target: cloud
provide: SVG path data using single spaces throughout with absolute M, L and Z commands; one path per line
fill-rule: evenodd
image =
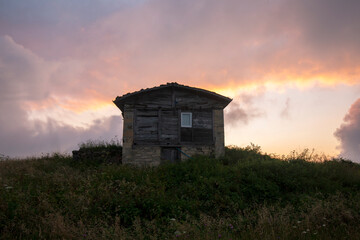
M 344 157 L 357 162 L 360 162 L 360 99 L 359 99 L 353 103 L 348 112 L 344 118 L 344 123 L 336 130 L 334 134 L 336 138 L 340 141 L 340 146 L 341 152 L 340 156 Z
M 356 0 L 343 1 L 337 0 L 292 1 L 282 0 L 223 0 L 187 0 L 93 1 L 89 2 L 81 0 L 74 2 L 55 0 L 50 2 L 45 0 L 13 2 L 0 0 L 0 96 L 2 116 L 0 120 L 7 130 L 12 129 L 16 133 L 17 126 L 30 136 L 34 135 L 34 121 L 29 121 L 29 113 L 41 109 L 67 109 L 73 114 L 109 104 L 118 95 L 167 82 L 177 82 L 203 88 L 238 88 L 245 85 L 262 85 L 267 83 L 306 84 L 317 82 L 324 84 L 355 84 L 359 82 L 360 68 L 360 46 L 358 42 L 360 35 L 360 16 L 357 11 L 360 6 L 360 2 Z M 225 118 L 233 124 L 246 123 L 266 113 L 247 102 L 245 96 L 238 96 L 230 106 Z M 48 120 L 38 124 L 41 136 L 45 136 L 52 129 L 60 129 L 64 132 L 78 131 L 74 126 L 65 124 L 50 114 Z M 284 117 L 288 108 L 284 108 Z
M 55 109 L 63 104 L 70 103 L 71 97 L 77 97 L 79 93 L 87 96 L 91 96 L 90 99 L 80 99 L 80 102 L 85 101 L 93 102 L 93 98 L 99 98 L 96 94 L 83 92 L 85 88 L 70 86 L 65 86 L 60 77 L 66 75 L 67 70 L 58 70 L 65 69 L 71 65 L 63 62 L 46 61 L 22 46 L 13 41 L 10 36 L 0 37 L 0 133 L 0 153 L 5 155 L 16 156 L 23 156 L 54 151 L 69 151 L 76 148 L 78 143 L 90 139 L 96 139 L 109 140 L 115 137 L 116 135 L 121 136 L 122 122 L 119 111 L 119 116 L 97 116 L 98 120 L 91 122 L 87 128 L 79 128 L 68 124 L 64 124 L 62 119 L 55 119 L 50 116 L 45 120 L 31 120 L 29 117 L 30 112 L 37 108 Z M 63 103 L 58 102 L 60 98 L 64 98 Z M 67 76 L 74 76 L 74 72 L 73 72 Z
M 341 82 L 354 83 L 358 80 L 360 50 L 356 41 L 360 34 L 360 30 L 353 24 L 355 19 L 360 21 L 360 17 L 352 10 L 360 4 L 355 2 L 341 6 L 341 2 L 316 1 L 312 4 L 301 1 L 290 4 L 286 1 L 200 1 L 195 4 L 191 1 L 168 1 L 156 0 L 147 2 L 127 11 L 115 12 L 89 28 L 86 34 L 99 46 L 111 46 L 113 57 L 120 56 L 119 63 L 124 70 L 121 74 L 124 78 L 132 79 L 134 85 L 152 84 L 160 79 L 164 81 L 185 81 L 189 83 L 196 82 L 204 86 L 210 84 L 220 86 L 235 82 L 239 85 L 268 82 L 306 82 L 319 81 L 325 83 Z M 89 42 L 86 48 L 91 50 L 93 42 Z M 333 25 L 325 24 L 332 21 Z M 334 19 L 333 15 L 340 16 Z M 324 32 L 324 36 L 318 32 Z
M 285 107 L 282 110 L 280 114 L 280 115 L 282 118 L 286 118 L 286 119 L 290 118 L 290 106 L 291 108 L 290 102 L 290 98 L 287 98 L 285 103 Z
M 233 0 L 220 1 L 164 0 L 147 0 L 129 4 L 125 1 L 118 3 L 111 1 L 107 4 L 94 3 L 93 5 L 80 1 L 75 4 L 59 1 L 52 4 L 34 4 L 38 7 L 28 7 L 29 14 L 25 16 L 16 13 L 22 4 L 2 4 L 13 14 L 4 14 L 4 25 L 13 27 L 7 32 L 19 43 L 44 58 L 57 59 L 71 58 L 80 62 L 84 67 L 77 79 L 82 83 L 87 82 L 89 87 L 107 96 L 114 93 L 113 89 L 135 90 L 163 83 L 176 81 L 191 85 L 196 82 L 198 87 L 217 86 L 240 85 L 269 82 L 286 83 L 292 82 L 303 83 L 321 82 L 325 84 L 344 83 L 352 84 L 357 82 L 360 71 L 360 47 L 356 40 L 360 38 L 360 27 L 353 23 L 360 22 L 360 17 L 354 9 L 358 9 L 360 5 L 358 1 L 319 0 L 311 1 L 297 1 L 273 0 L 269 1 Z M 24 25 L 29 29 L 36 28 L 36 33 L 23 30 Z M 26 19 L 32 24 L 25 25 Z M 73 28 L 69 22 L 76 23 Z M 94 9 L 100 10 L 94 14 Z
M 28 50 L 14 42 L 12 38 L 8 36 L 0 37 L 0 82 L 2 87 L 0 89 L 0 100 L 16 100 L 20 99 L 25 100 L 37 100 L 46 98 L 48 93 L 47 90 L 47 84 L 46 82 L 50 75 L 50 71 L 53 67 L 49 64 L 45 64 L 43 60 Z
M 37 108 L 42 107 L 50 102 L 61 106 L 67 109 L 72 109 L 78 112 L 93 108 L 100 105 L 111 104 L 111 100 L 119 94 L 118 88 L 114 88 L 113 84 L 109 83 L 104 84 L 102 77 L 95 74 L 95 71 L 91 70 L 91 61 L 80 61 L 75 59 L 57 60 L 45 60 L 30 50 L 14 41 L 10 36 L 4 36 L 0 38 L 0 81 L 2 88 L 0 88 L 0 100 L 8 100 L 25 101 L 22 103 Z
M 121 140 L 122 130 L 122 120 L 120 116 L 112 116 L 92 122 L 92 125 L 87 128 L 76 128 L 69 125 L 60 125 L 55 119 L 49 119 L 45 122 L 39 121 L 26 121 L 21 124 L 17 124 L 15 129 L 11 124 L 1 125 L 0 128 L 1 133 L 0 138 L 0 152 L 1 154 L 13 157 L 23 157 L 42 154 L 40 153 L 62 152 L 60 153 L 67 152 L 68 153 L 78 148 L 79 143 L 89 140 L 100 140 L 109 141 L 113 139 Z
M 241 94 L 234 98 L 234 99 L 225 110 L 225 122 L 233 126 L 237 126 L 239 124 L 248 124 L 250 120 L 257 118 L 266 116 L 266 112 L 259 108 L 255 106 L 255 101 L 261 99 L 263 96 L 263 90 L 261 90 L 256 93 L 252 95 L 248 94 Z

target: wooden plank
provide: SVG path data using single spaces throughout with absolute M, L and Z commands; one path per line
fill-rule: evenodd
M 137 116 L 140 117 L 158 117 L 158 110 L 150 109 L 137 109 Z
M 209 143 L 213 142 L 213 133 L 212 129 L 205 129 L 199 128 L 195 128 L 193 129 L 194 135 L 194 142 L 201 143 Z
M 214 144 L 215 142 L 215 135 L 214 120 L 214 110 L 212 110 L 212 140 Z
M 136 144 L 137 140 L 135 136 L 135 132 L 137 131 L 135 131 L 137 124 L 137 120 L 136 122 L 137 116 L 137 111 L 135 108 L 133 111 L 133 144 Z
M 178 131 L 178 122 L 177 111 L 175 110 L 162 110 L 161 115 L 162 117 L 160 126 L 161 130 L 160 141 L 165 144 L 173 144 L 177 143 L 179 138 Z
M 176 89 L 175 92 L 176 97 L 177 107 L 181 108 L 185 108 L 189 106 L 193 106 L 191 107 L 195 109 L 198 108 L 209 108 L 207 109 L 216 108 L 220 108 L 224 105 L 218 101 L 217 100 L 199 93 L 195 94 L 192 92 L 181 89 Z
M 181 138 L 181 111 L 179 108 L 177 112 L 178 118 L 178 128 L 177 126 L 178 132 L 178 142 L 180 143 L 182 141 Z
M 153 110 L 142 109 L 138 109 L 137 108 L 135 117 L 134 138 L 136 143 L 138 144 L 142 144 L 145 142 L 153 143 L 154 141 L 158 141 L 158 112 Z
M 171 104 L 172 108 L 175 108 L 176 106 L 175 102 L 176 102 L 175 92 L 173 86 L 171 89 Z
M 192 128 L 181 128 L 181 142 L 193 142 L 192 139 L 193 139 L 192 134 Z
M 162 121 L 161 114 L 161 108 L 159 108 L 158 111 L 158 129 L 157 140 L 160 141 L 161 131 L 161 127 L 160 125 Z

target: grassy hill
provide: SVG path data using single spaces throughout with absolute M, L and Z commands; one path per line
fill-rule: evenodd
M 202 156 L 197 156 L 183 163 L 163 165 L 155 168 L 139 168 L 96 161 L 75 161 L 70 157 L 56 154 L 35 159 L 0 161 L 0 239 L 172 239 L 360 239 L 360 165 L 339 159 L 328 160 L 313 156 L 307 151 L 279 159 L 261 153 L 259 147 L 252 146 L 245 148 L 230 147 L 226 149 L 226 157 L 218 160 Z

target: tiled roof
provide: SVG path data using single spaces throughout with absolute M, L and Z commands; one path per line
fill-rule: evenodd
M 126 99 L 132 96 L 145 93 L 152 91 L 161 89 L 169 87 L 174 87 L 195 91 L 202 93 L 207 94 L 220 99 L 227 102 L 231 102 L 233 100 L 232 99 L 221 95 L 214 92 L 203 89 L 192 87 L 176 83 L 177 82 L 170 82 L 172 83 L 162 84 L 162 85 L 150 88 L 142 89 L 141 90 L 130 93 L 127 93 L 121 96 L 116 97 L 116 99 L 114 101 L 115 104 L 125 101 L 125 99 Z

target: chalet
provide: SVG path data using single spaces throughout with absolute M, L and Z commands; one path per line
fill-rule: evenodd
M 174 83 L 168 83 L 155 87 L 141 90 L 118 97 L 113 101 L 117 107 L 121 110 L 124 121 L 123 130 L 123 145 L 122 162 L 139 165 L 157 165 L 165 161 L 169 161 L 174 162 L 189 158 L 193 155 L 198 154 L 211 155 L 216 157 L 220 157 L 224 155 L 224 124 L 223 109 L 233 100 L 229 98 L 207 90 L 187 86 Z

